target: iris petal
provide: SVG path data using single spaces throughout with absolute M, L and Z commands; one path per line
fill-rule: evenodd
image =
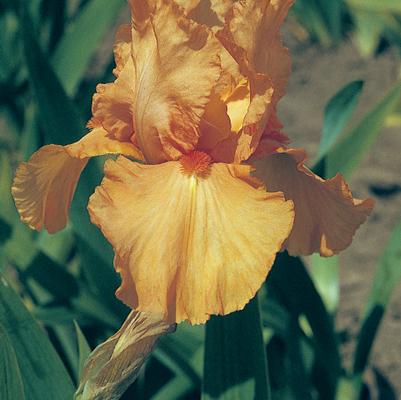
M 99 226 L 103 233 L 113 246 L 116 253 L 115 266 L 122 276 L 122 285 L 116 295 L 134 309 L 163 315 L 168 322 L 179 322 L 187 319 L 192 323 L 203 323 L 213 314 L 226 314 L 243 308 L 264 282 L 276 255 L 291 230 L 293 219 L 293 203 L 285 201 L 281 193 L 266 193 L 250 176 L 250 166 L 212 164 L 208 177 L 199 177 L 182 173 L 180 162 L 169 162 L 159 165 L 140 165 L 121 157 L 115 162 L 110 160 L 106 163 L 104 180 L 90 200 L 89 207 L 92 222 Z
M 311 172 L 304 164 L 305 160 L 305 151 L 297 149 L 289 149 L 271 155 L 267 157 L 260 169 L 260 174 L 268 184 L 269 190 L 278 190 L 283 191 L 287 199 L 291 199 L 294 203 L 296 216 L 293 230 L 286 243 L 289 253 L 293 255 L 308 255 L 318 251 L 322 256 L 331 256 L 335 254 L 349 246 L 357 229 L 366 219 L 371 212 L 374 204 L 372 199 L 363 200 L 354 199 L 346 183 L 339 174 L 332 179 L 324 180 Z
M 119 153 L 128 155 L 140 159 L 144 158 L 141 153 L 132 143 L 124 143 L 111 138 L 103 128 L 96 128 L 77 142 L 68 146 L 52 145 L 44 146 L 32 155 L 28 162 L 19 164 L 13 183 L 12 192 L 16 206 L 23 221 L 33 229 L 41 231 L 44 227 L 49 233 L 54 233 L 64 228 L 67 223 L 70 205 L 81 173 L 88 161 L 89 157 Z

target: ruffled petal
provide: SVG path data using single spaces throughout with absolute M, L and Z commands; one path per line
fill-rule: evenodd
M 122 67 L 118 77 L 114 82 L 106 84 L 101 84 L 97 85 L 96 92 L 93 97 L 92 106 L 92 112 L 93 116 L 90 122 L 90 126 L 102 126 L 112 136 L 116 139 L 127 142 L 134 140 L 134 123 L 133 118 L 134 88 L 135 70 L 133 61 L 130 57 L 125 63 L 124 67 Z
M 311 172 L 304 164 L 306 156 L 304 150 L 294 149 L 288 149 L 269 156 L 264 161 L 260 166 L 260 172 L 269 190 L 282 191 L 287 199 L 291 199 L 294 203 L 295 209 L 295 220 L 293 229 L 286 243 L 286 247 L 291 255 L 308 255 L 317 252 L 324 256 L 331 256 L 340 252 L 350 245 L 355 232 L 371 212 L 374 205 L 373 199 L 362 200 L 354 199 L 346 183 L 339 174 L 328 180 L 324 180 Z
M 132 37 L 131 36 L 131 26 L 128 24 L 122 24 L 118 29 L 116 33 L 115 39 L 114 50 L 114 54 L 116 66 L 113 72 L 116 77 L 118 77 L 126 63 L 130 60 L 131 56 Z
M 244 122 L 244 126 L 238 141 L 238 148 L 235 161 L 239 162 L 247 159 L 256 150 L 261 136 L 270 117 L 275 111 L 275 106 L 284 93 L 291 66 L 288 51 L 281 43 L 280 28 L 293 2 L 292 0 L 261 0 L 257 1 L 236 2 L 227 15 L 223 29 L 216 35 L 238 63 L 242 74 L 250 79 L 251 102 Z
M 277 128 L 273 128 L 269 123 L 263 134 L 257 148 L 251 157 L 251 161 L 270 155 L 274 153 L 281 148 L 284 148 L 290 144 L 290 139 L 285 134 L 280 131 L 281 125 Z
M 200 129 L 201 135 L 197 145 L 197 149 L 206 150 L 210 151 L 220 142 L 230 136 L 231 130 L 231 124 L 229 116 L 227 112 L 227 104 L 216 94 L 212 94 L 210 101 L 206 107 L 200 125 Z
M 234 4 L 233 0 L 196 0 L 194 1 L 188 1 L 189 4 L 185 6 L 189 17 L 198 23 L 203 24 L 211 28 L 217 29 L 223 26 L 225 16 Z M 185 0 L 180 0 L 179 3 L 185 3 Z
M 132 157 L 140 161 L 144 161 L 144 157 L 140 149 L 131 142 L 125 142 L 115 139 L 109 132 L 102 128 L 96 128 L 84 136 L 79 141 L 65 147 L 65 149 L 70 156 L 81 159 L 86 158 L 108 154 L 121 154 Z
M 221 71 L 219 54 L 221 46 L 207 27 L 200 25 L 186 17 L 184 10 L 172 1 L 156 0 L 145 2 L 141 0 L 130 0 L 133 18 L 133 42 L 132 53 L 136 70 L 134 112 L 135 133 L 140 147 L 149 163 L 158 163 L 177 158 L 195 148 L 199 136 L 199 123 Z
M 39 231 L 44 228 L 50 233 L 54 233 L 66 227 L 71 202 L 80 174 L 87 163 L 87 159 L 80 159 L 71 157 L 63 146 L 55 145 L 47 145 L 34 153 L 27 163 L 21 163 L 17 169 L 12 189 L 14 200 L 22 221 L 34 229 Z
M 109 137 L 107 132 L 101 128 L 96 128 L 77 142 L 68 146 L 52 145 L 44 146 L 32 155 L 28 162 L 21 163 L 17 170 L 13 184 L 12 191 L 16 206 L 23 222 L 29 225 L 32 229 L 39 230 L 45 229 L 50 233 L 54 233 L 64 228 L 67 224 L 70 205 L 81 173 L 88 161 L 89 157 L 107 154 L 124 154 L 143 160 L 142 154 L 133 144 L 120 142 Z
M 116 294 L 119 298 L 134 309 L 163 315 L 168 322 L 179 322 L 187 319 L 192 323 L 203 323 L 213 314 L 226 314 L 243 308 L 260 287 L 269 271 L 276 255 L 290 231 L 293 223 L 293 204 L 285 201 L 281 193 L 266 193 L 250 176 L 250 166 L 212 164 L 208 174 L 202 178 L 183 173 L 181 162 L 169 162 L 159 165 L 140 165 L 121 157 L 116 161 L 106 161 L 104 181 L 91 198 L 88 206 L 92 221 L 98 226 L 113 246 L 116 254 L 115 267 L 122 276 L 122 285 Z

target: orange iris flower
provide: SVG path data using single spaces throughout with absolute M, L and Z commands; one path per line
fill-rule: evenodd
M 65 227 L 72 197 L 81 172 L 90 157 L 105 154 L 122 154 L 116 161 L 108 160 L 104 166 L 105 178 L 90 199 L 88 207 L 92 222 L 100 228 L 115 250 L 115 266 L 123 279 L 116 295 L 133 309 L 158 314 L 170 323 L 188 320 L 192 323 L 203 323 L 213 314 L 225 314 L 242 309 L 262 285 L 274 261 L 276 253 L 285 248 L 293 255 L 305 255 L 317 252 L 324 256 L 334 255 L 349 245 L 356 229 L 363 223 L 373 207 L 372 200 L 354 200 L 341 175 L 326 181 L 313 174 L 304 164 L 305 151 L 288 148 L 288 140 L 276 115 L 276 105 L 283 95 L 290 70 L 289 53 L 282 45 L 279 31 L 293 0 L 192 0 L 130 0 L 132 23 L 119 28 L 115 43 L 116 79 L 113 83 L 99 85 L 93 99 L 93 117 L 88 125 L 92 130 L 79 141 L 67 146 L 49 145 L 42 148 L 18 168 L 13 187 L 13 195 L 22 220 L 37 230 L 44 228 L 53 233 Z M 263 172 L 269 192 L 260 181 L 251 176 L 252 166 L 243 162 L 260 155 L 266 156 Z

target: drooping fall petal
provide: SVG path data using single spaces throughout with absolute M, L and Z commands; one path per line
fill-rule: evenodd
M 97 128 L 85 136 L 78 142 L 68 146 L 52 145 L 44 146 L 32 155 L 28 162 L 19 164 L 13 184 L 12 191 L 16 206 L 23 222 L 27 223 L 32 229 L 39 230 L 45 229 L 50 233 L 54 233 L 64 228 L 67 223 L 69 210 L 73 195 L 79 178 L 90 157 L 111 153 L 120 153 L 132 156 L 140 159 L 141 153 L 131 143 L 122 143 L 116 140 L 109 138 L 107 133 L 101 128 Z
M 64 147 L 57 145 L 49 145 L 43 147 L 32 155 L 27 163 L 21 163 L 17 169 L 12 189 L 12 193 L 17 208 L 22 220 L 33 229 L 41 231 L 44 227 L 50 233 L 54 233 L 62 229 L 66 226 L 71 201 L 80 175 L 87 162 L 87 159 L 79 159 L 69 156 Z
M 135 66 L 134 128 L 138 142 L 148 162 L 157 163 L 179 158 L 182 154 L 194 149 L 199 137 L 199 123 L 215 84 L 220 76 L 221 70 L 219 55 L 221 46 L 208 28 L 186 17 L 184 10 L 172 1 L 162 0 L 155 0 L 144 2 L 140 0 L 129 0 L 132 10 L 133 22 L 132 39 L 133 37 L 132 55 Z
M 251 102 L 244 123 L 243 129 L 238 140 L 238 147 L 235 162 L 239 162 L 248 159 L 256 149 L 263 131 L 271 115 L 275 113 L 275 106 L 283 95 L 290 70 L 290 58 L 287 49 L 281 44 L 280 28 L 293 2 L 292 0 L 254 0 L 245 2 L 237 1 L 226 16 L 224 28 L 216 34 L 219 39 L 238 63 L 242 74 L 250 79 Z
M 83 400 L 104 399 L 111 400 L 120 398 L 129 386 L 137 377 L 143 364 L 155 345 L 156 342 L 160 336 L 170 333 L 175 329 L 175 325 L 168 325 L 161 319 L 153 315 L 148 315 L 144 313 L 131 312 L 118 332 L 96 348 L 90 355 L 85 365 L 79 386 L 75 395 L 75 400 Z
M 295 220 L 293 229 L 286 243 L 286 247 L 291 255 L 307 255 L 317 252 L 324 256 L 331 256 L 335 254 L 349 246 L 356 230 L 366 219 L 373 207 L 374 203 L 373 199 L 361 200 L 354 199 L 346 183 L 340 175 L 328 180 L 324 180 L 311 172 L 304 164 L 306 156 L 304 150 L 290 149 L 270 155 L 260 165 L 260 174 L 267 184 L 269 190 L 282 191 L 287 199 L 291 199 L 294 203 L 295 209 Z
M 242 309 L 255 294 L 265 279 L 277 253 L 291 230 L 293 219 L 292 202 L 285 202 L 281 193 L 267 193 L 261 188 L 255 188 L 255 182 L 250 178 L 250 166 L 214 164 L 201 177 L 184 172 L 197 165 L 191 163 L 169 162 L 159 165 L 141 165 L 120 157 L 116 162 L 109 160 L 105 166 L 105 179 L 90 200 L 88 208 L 93 222 L 100 227 L 103 233 L 113 246 L 116 253 L 115 266 L 122 276 L 122 286 L 117 292 L 118 297 L 131 307 L 137 310 L 160 314 L 169 322 L 188 320 L 192 323 L 203 323 L 213 314 L 225 314 Z

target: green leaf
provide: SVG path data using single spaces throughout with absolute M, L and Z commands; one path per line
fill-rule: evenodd
M 66 370 L 53 347 L 43 331 L 32 317 L 16 294 L 10 287 L 4 279 L 0 276 L 0 324 L 6 332 L 15 351 L 20 369 L 25 391 L 25 393 L 29 393 L 29 399 L 36 400 L 69 400 L 73 397 L 74 387 Z
M 12 87 L 15 83 L 16 74 L 21 60 L 21 48 L 18 35 L 18 21 L 14 13 L 6 11 L 0 12 L 0 82 L 9 81 Z
M 357 10 L 351 9 L 351 14 L 353 18 L 355 26 L 354 33 L 354 40 L 361 54 L 366 57 L 371 56 L 375 51 L 379 44 L 383 31 L 385 27 L 382 22 L 377 13 L 372 12 L 364 10 Z
M 51 327 L 57 325 L 67 325 L 73 323 L 74 320 L 78 320 L 82 323 L 87 323 L 91 320 L 88 318 L 82 317 L 79 313 L 72 311 L 69 308 L 60 306 L 36 306 L 32 311 L 34 318 L 42 323 L 43 325 Z
M 401 13 L 401 4 L 399 0 L 379 0 L 381 1 L 373 0 L 346 0 L 349 6 L 354 7 L 361 10 L 368 10 L 374 12 L 394 12 Z
M 5 331 L 0 324 L 0 344 L 1 342 L 0 351 L 0 398 L 4 400 L 24 400 L 25 398 L 24 390 L 21 373 L 18 363 L 16 355 L 6 331 Z
M 312 279 L 328 311 L 333 315 L 335 314 L 339 303 L 339 262 L 338 257 L 335 256 L 327 258 L 319 256 L 317 253 L 311 256 L 311 270 L 310 270 Z
M 28 268 L 24 271 L 23 276 L 25 279 L 29 277 L 34 279 L 45 289 L 57 299 L 65 300 L 78 295 L 79 291 L 79 287 L 75 277 L 71 274 L 62 266 L 58 264 L 44 254 L 39 252 Z
M 295 318 L 305 315 L 312 331 L 316 350 L 316 355 L 320 365 L 320 372 L 327 382 L 325 389 L 325 398 L 329 399 L 333 399 L 335 394 L 338 381 L 341 371 L 341 364 L 336 334 L 332 319 L 328 313 L 323 302 L 307 272 L 300 258 L 291 257 L 286 253 L 282 253 L 277 256 L 276 262 L 267 280 L 268 288 L 274 292 Z
M 29 72 L 30 81 L 32 85 L 38 106 L 40 119 L 47 139 L 63 145 L 80 138 L 81 134 L 84 130 L 84 125 L 83 120 L 71 101 L 67 96 L 61 84 L 55 75 L 48 61 L 33 34 L 32 22 L 27 10 L 22 5 L 21 10 L 20 22 L 24 45 L 24 52 Z
M 107 263 L 103 260 L 108 255 L 109 245 L 94 249 L 93 245 L 82 239 L 84 231 L 81 231 L 81 236 L 76 238 L 77 243 L 80 255 L 81 266 L 88 283 L 89 288 L 93 294 L 103 306 L 109 308 L 109 313 L 120 320 L 117 326 L 119 326 L 128 313 L 128 308 L 115 297 L 115 292 L 120 282 L 119 278 L 112 268 L 112 257 L 107 257 L 111 260 Z M 88 225 L 87 229 L 96 230 L 93 225 Z M 104 239 L 100 236 L 99 241 Z M 78 212 L 75 217 L 78 218 Z M 73 218 L 75 219 L 73 211 Z
M 0 217 L 0 244 L 2 244 L 7 241 L 11 237 L 12 233 L 12 229 L 10 225 Z
M 14 226 L 10 240 L 5 243 L 4 248 L 5 254 L 8 259 L 22 271 L 26 270 L 38 252 L 37 248 L 36 248 L 33 236 L 34 236 L 34 232 L 25 225 L 19 223 Z
M 61 352 L 60 350 L 59 353 L 62 357 L 66 366 L 68 366 L 74 381 L 74 382 L 78 382 L 79 377 L 79 373 L 78 369 L 79 365 L 79 356 L 75 338 L 75 330 L 73 324 L 69 324 L 67 325 L 54 325 L 52 328 L 52 333 L 54 336 L 54 342 L 58 342 L 58 344 L 61 348 Z
M 19 144 L 20 152 L 24 161 L 28 160 L 32 153 L 37 150 L 40 145 L 40 132 L 39 123 L 36 110 L 35 104 L 31 101 L 29 105 L 26 106 L 25 111 L 25 121 L 23 130 L 20 139 Z
M 37 242 L 37 247 L 45 254 L 53 260 L 58 263 L 63 265 L 66 264 L 73 248 L 74 244 L 74 236 L 70 225 L 63 230 L 54 234 L 50 234 L 45 231 L 42 231 L 39 236 Z
M 318 0 L 317 2 L 320 8 L 330 30 L 331 36 L 334 43 L 338 42 L 341 38 L 343 25 L 342 21 L 342 14 L 343 0 L 329 0 L 331 1 L 323 0 Z
M 193 389 L 193 382 L 184 375 L 180 375 L 172 379 L 158 391 L 155 395 L 151 397 L 151 400 L 176 400 L 181 398 Z
M 394 110 L 400 100 L 401 92 L 401 82 L 398 82 L 374 108 L 358 123 L 356 127 L 347 132 L 327 154 L 326 169 L 326 173 L 328 177 L 334 176 L 337 172 L 341 172 L 345 177 L 349 177 L 351 173 L 355 170 L 376 140 L 384 124 L 386 119 Z
M 315 0 L 300 0 L 295 2 L 293 9 L 296 14 L 302 25 L 306 27 L 311 36 L 318 40 L 320 44 L 324 47 L 330 47 L 333 43 L 333 39 L 330 32 L 324 17 L 319 9 L 318 5 Z
M 154 352 L 154 357 L 177 375 L 184 375 L 196 386 L 200 386 L 203 372 L 204 334 L 204 326 L 193 327 L 183 323 L 178 326 L 176 332 L 172 335 L 161 337 L 157 347 Z
M 78 367 L 79 375 L 80 378 L 82 376 L 82 372 L 86 361 L 88 357 L 91 352 L 91 349 L 86 339 L 77 322 L 75 320 L 74 323 L 77 339 L 78 345 L 79 363 Z
M 350 119 L 358 103 L 363 86 L 363 81 L 355 81 L 348 84 L 337 93 L 331 99 L 325 107 L 322 137 L 319 145 L 318 156 L 320 158 L 324 157 L 328 151 L 336 141 Z
M 11 188 L 12 177 L 12 173 L 10 157 L 6 151 L 1 150 L 0 153 L 0 218 L 4 221 L 12 226 L 16 218 L 16 212 L 13 200 L 12 200 L 10 188 Z
M 366 308 L 358 338 L 354 361 L 353 372 L 357 375 L 362 374 L 367 364 L 372 347 L 375 338 L 383 316 L 392 294 L 395 288 L 401 279 L 401 240 L 401 222 L 392 233 L 389 241 L 380 259 L 374 280 L 372 288 L 369 295 Z
M 258 300 L 256 296 L 242 311 L 233 313 L 222 317 L 212 317 L 206 326 L 206 336 L 204 374 L 202 400 L 221 399 L 233 400 L 238 399 L 256 399 L 261 400 L 270 398 L 266 358 L 262 332 Z
M 313 398 L 312 394 L 313 392 L 309 377 L 309 374 L 307 362 L 304 352 L 303 343 L 303 338 L 302 331 L 294 318 L 289 328 L 287 342 L 290 363 L 289 370 L 290 374 L 291 389 L 294 395 L 295 399 L 312 400 Z
M 121 319 L 115 313 L 111 312 L 109 308 L 102 303 L 100 301 L 98 296 L 94 296 L 92 293 L 87 290 L 81 290 L 79 296 L 71 300 L 74 310 L 84 317 L 86 317 L 94 320 L 108 328 L 115 330 L 119 328 L 121 324 Z
M 275 334 L 279 335 L 281 338 L 285 338 L 290 327 L 291 317 L 287 310 L 279 304 L 280 303 L 271 297 L 273 296 L 259 296 L 260 303 L 261 307 L 261 317 L 263 326 L 269 328 L 273 330 Z
M 396 392 L 390 381 L 388 379 L 379 369 L 375 368 L 373 368 L 373 372 L 375 377 L 376 386 L 378 391 L 378 400 L 397 400 L 397 397 Z
M 32 25 L 27 12 L 23 7 L 21 17 L 25 54 L 30 74 L 30 78 L 38 106 L 39 115 L 47 142 L 65 144 L 78 139 L 84 130 L 84 125 L 82 119 L 71 100 L 67 96 L 50 65 L 46 57 L 32 34 Z M 118 282 L 118 278 L 112 267 L 112 254 L 111 247 L 103 237 L 98 229 L 91 224 L 86 209 L 88 198 L 100 180 L 100 170 L 96 164 L 92 162 L 87 167 L 81 177 L 71 209 L 71 218 L 75 232 L 81 238 L 82 248 L 86 248 L 87 252 L 81 254 L 84 261 L 83 265 L 87 274 L 91 277 L 91 282 L 97 285 L 95 290 L 102 300 L 106 302 L 114 309 L 119 308 L 122 315 L 127 310 L 121 305 L 117 306 L 114 294 Z M 89 256 L 92 252 L 96 257 Z M 103 272 L 99 273 L 100 267 Z
M 120 11 L 125 4 L 124 0 L 91 0 L 71 23 L 68 27 L 64 35 L 58 45 L 52 60 L 55 71 L 66 92 L 70 95 L 74 94 L 95 52 L 99 46 L 106 33 L 108 33 L 115 22 Z

